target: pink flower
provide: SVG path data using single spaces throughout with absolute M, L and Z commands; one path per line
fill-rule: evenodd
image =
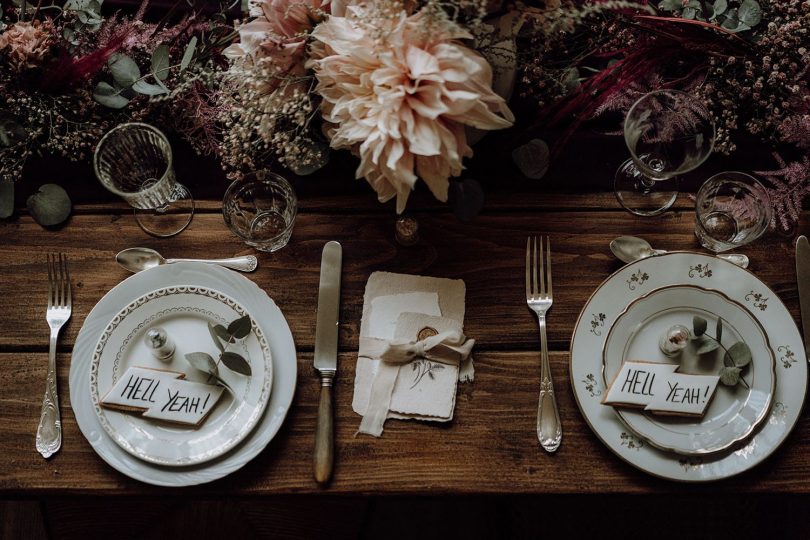
M 331 17 L 313 30 L 312 35 L 321 44 L 312 51 L 318 56 L 309 62 L 319 82 L 317 88 L 323 99 L 321 107 L 323 117 L 330 125 L 327 131 L 334 149 L 349 148 L 361 158 L 356 177 L 365 177 L 376 191 L 381 202 L 397 197 L 397 212 L 402 212 L 417 178 L 423 178 L 437 199 L 446 202 L 450 176 L 458 176 L 463 169 L 462 158 L 472 156 L 472 150 L 466 142 L 465 125 L 487 130 L 510 127 L 514 118 L 504 100 L 492 91 L 492 69 L 481 55 L 455 40 L 472 37 L 465 31 L 449 24 L 431 25 L 420 12 L 410 16 L 404 11 L 398 17 L 386 18 L 376 26 L 370 25 L 364 7 L 348 6 L 345 17 Z
M 18 22 L 8 27 L 4 32 L 0 33 L 0 52 L 4 53 L 11 68 L 16 71 L 21 71 L 27 68 L 34 68 L 41 64 L 50 50 L 51 38 L 54 28 L 49 19 L 42 22 L 36 20 L 32 22 Z
M 253 0 L 250 5 L 250 13 L 255 19 L 238 27 L 240 41 L 228 47 L 224 52 L 230 59 L 250 55 L 264 56 L 286 45 L 304 46 L 305 36 L 321 19 L 323 14 L 329 11 L 330 0 Z

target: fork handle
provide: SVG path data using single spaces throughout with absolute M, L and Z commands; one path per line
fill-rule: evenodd
M 36 449 L 44 458 L 48 458 L 60 449 L 62 440 L 62 431 L 57 389 L 56 370 L 56 345 L 59 329 L 51 329 L 49 349 L 49 359 L 48 370 L 40 420 L 36 436 Z
M 541 316 L 538 321 L 540 331 L 541 351 L 541 380 L 537 421 L 537 433 L 540 444 L 548 453 L 555 452 L 561 444 L 562 434 L 561 423 L 550 370 L 545 318 Z

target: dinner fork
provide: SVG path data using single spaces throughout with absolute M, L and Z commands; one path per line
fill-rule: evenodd
M 541 237 L 539 252 L 539 269 L 540 279 L 538 284 L 538 248 L 537 237 L 531 238 L 527 238 L 526 258 L 526 299 L 528 307 L 536 313 L 540 332 L 541 350 L 541 380 L 537 421 L 537 434 L 542 447 L 548 452 L 555 452 L 560 445 L 562 437 L 561 422 L 554 392 L 549 363 L 546 329 L 546 314 L 551 307 L 553 302 L 550 249 L 550 240 L 546 236 L 545 264 L 544 260 L 543 240 Z
M 70 279 L 66 256 L 61 254 L 48 254 L 48 278 L 49 282 L 48 305 L 46 312 L 46 320 L 50 328 L 49 355 L 49 360 L 45 394 L 43 400 L 40 422 L 36 433 L 36 448 L 43 457 L 48 458 L 61 448 L 62 432 L 57 390 L 56 371 L 56 347 L 59 331 L 71 316 L 72 309 Z

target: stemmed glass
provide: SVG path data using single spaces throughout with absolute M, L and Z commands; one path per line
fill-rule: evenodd
M 176 181 L 172 159 L 172 151 L 166 136 L 155 127 L 144 123 L 124 123 L 110 130 L 97 145 L 94 156 L 95 174 L 104 187 L 122 198 L 133 207 L 136 219 L 141 228 L 149 234 L 160 237 L 173 236 L 186 228 L 192 219 L 194 211 L 194 201 L 188 189 Z
M 715 137 L 715 126 L 710 113 L 703 103 L 686 93 L 673 90 L 658 90 L 646 94 L 636 101 L 627 114 L 624 125 L 624 137 L 632 158 L 624 162 L 617 171 L 614 182 L 616 196 L 621 205 L 633 214 L 644 216 L 658 215 L 671 207 L 678 195 L 678 175 L 694 170 L 709 157 L 713 149 Z

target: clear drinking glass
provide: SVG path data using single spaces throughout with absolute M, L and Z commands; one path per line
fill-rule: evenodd
M 242 178 L 233 182 L 227 189 L 223 199 L 223 215 L 226 225 L 247 244 L 261 251 L 274 252 L 285 246 L 290 239 L 297 211 L 297 198 L 290 183 L 284 178 L 268 170 L 260 170 L 246 175 Z
M 767 191 L 756 179 L 745 173 L 732 171 L 720 173 L 712 177 L 703 184 L 697 194 L 696 201 L 696 235 L 704 247 L 715 252 L 726 251 L 749 243 L 757 239 L 767 230 L 772 218 L 772 209 Z
M 629 110 L 624 123 L 624 135 L 626 144 L 631 154 L 631 159 L 623 163 L 617 171 L 614 181 L 614 190 L 621 205 L 633 214 L 644 216 L 657 215 L 669 209 L 676 199 L 678 192 L 677 176 L 695 169 L 709 157 L 713 149 L 715 137 L 715 127 L 710 112 L 700 101 L 683 92 L 672 90 L 659 90 L 643 95 Z
M 155 236 L 164 237 L 175 235 L 187 227 L 193 217 L 194 201 L 188 189 L 176 181 L 172 159 L 172 152 L 169 142 L 162 132 L 150 125 L 142 123 L 124 123 L 110 130 L 97 145 L 94 156 L 95 174 L 104 187 L 122 198 L 133 207 L 136 219 L 143 230 Z

